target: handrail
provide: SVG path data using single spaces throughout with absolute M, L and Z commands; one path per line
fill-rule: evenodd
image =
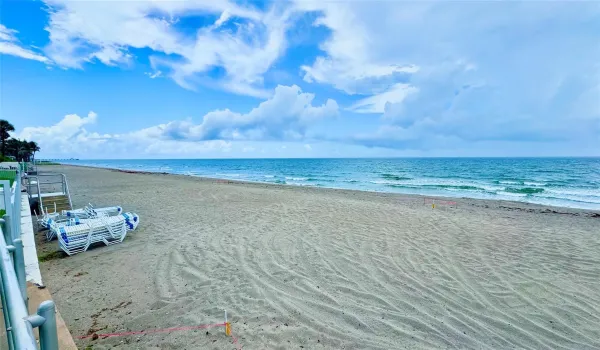
M 36 343 L 30 323 L 25 320 L 28 315 L 25 303 L 23 301 L 17 277 L 13 267 L 14 266 L 11 258 L 9 255 L 9 248 L 6 243 L 3 235 L 0 235 L 0 266 L 2 278 L 2 291 L 3 296 L 6 300 L 6 306 L 8 313 L 8 317 L 5 317 L 10 323 L 6 325 L 7 333 L 9 333 L 9 341 L 13 343 L 13 349 L 37 349 Z
M 60 174 L 58 173 L 48 172 L 50 173 L 43 173 L 31 175 L 28 176 L 36 177 L 36 176 L 40 177 L 41 175 L 41 177 L 46 176 L 56 176 Z
M 65 190 L 64 191 L 69 201 L 69 204 L 70 208 L 73 208 L 70 194 L 67 180 L 65 174 L 61 174 L 63 179 L 64 185 L 63 185 Z
M 21 172 L 17 171 L 16 185 L 11 189 L 7 180 L 1 180 L 0 184 L 4 187 L 4 201 L 6 213 L 0 220 L 0 298 L 2 302 L 2 309 L 7 336 L 8 345 L 10 350 L 38 350 L 38 345 L 33 333 L 33 327 L 39 327 L 39 345 L 42 350 L 58 350 L 58 342 L 54 302 L 50 300 L 44 301 L 38 306 L 36 315 L 28 315 L 27 306 L 28 298 L 26 290 L 26 278 L 23 245 L 21 238 Z
M 35 179 L 37 191 L 38 196 L 37 196 L 39 203 L 40 208 L 44 208 L 43 205 L 43 197 L 41 192 L 41 188 L 40 186 L 44 185 L 61 184 L 61 190 L 64 195 L 66 195 L 69 201 L 69 205 L 72 209 L 72 201 L 68 185 L 68 182 L 65 174 L 59 173 L 52 173 L 48 174 L 43 174 L 33 175 L 28 177 L 28 187 L 31 188 L 31 181 Z M 52 176 L 56 177 L 60 177 L 61 180 L 59 181 L 44 182 L 40 181 L 40 177 L 44 177 L 42 176 L 48 177 Z
M 36 182 L 38 198 L 38 203 L 39 207 L 43 212 L 43 203 L 40 186 L 38 175 L 36 175 L 35 178 L 36 178 Z
M 44 182 L 41 184 L 61 184 L 63 183 L 62 179 L 61 181 L 53 182 Z M 36 176 L 31 176 L 34 177 Z
M 0 270 L 2 285 L 2 297 L 8 313 L 4 320 L 9 322 L 6 326 L 10 347 L 11 343 L 14 349 L 37 349 L 36 342 L 30 324 L 24 320 L 28 316 L 26 304 L 27 297 L 26 291 L 23 250 L 23 246 L 20 236 L 20 212 L 16 213 L 17 206 L 20 206 L 20 172 L 17 173 L 13 194 L 8 180 L 0 181 L 4 192 L 4 202 L 6 213 L 1 221 L 5 228 L 0 227 L 2 233 L 0 239 Z M 12 258 L 10 253 L 15 254 Z
M 14 192 L 11 198 L 12 203 L 13 207 L 13 213 L 12 217 L 16 220 L 14 226 L 13 235 L 13 239 L 20 238 L 21 234 L 21 214 L 20 216 L 21 210 L 21 189 L 20 172 L 17 172 L 17 176 L 16 180 L 13 185 L 14 187 Z

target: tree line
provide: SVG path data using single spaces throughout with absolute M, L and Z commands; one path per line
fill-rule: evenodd
M 33 141 L 20 140 L 10 136 L 10 132 L 16 131 L 15 130 L 14 126 L 6 120 L 0 119 L 0 152 L 2 156 L 2 161 L 11 161 L 28 162 L 34 160 L 36 152 L 40 151 L 40 147 Z

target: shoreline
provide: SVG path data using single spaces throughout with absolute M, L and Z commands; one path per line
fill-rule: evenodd
M 347 192 L 352 193 L 357 192 L 381 195 L 385 197 L 396 197 L 402 200 L 415 200 L 432 199 L 440 201 L 454 201 L 456 205 L 466 202 L 470 205 L 483 208 L 494 207 L 510 211 L 514 210 L 538 213 L 581 216 L 595 218 L 600 218 L 600 210 L 557 206 L 511 200 L 493 199 L 484 199 L 465 197 L 442 196 L 438 195 L 434 196 L 418 194 L 409 194 L 380 191 L 374 191 L 355 189 L 349 189 L 319 186 L 302 186 L 290 184 L 283 184 L 243 180 L 236 180 L 221 178 L 194 175 L 178 174 L 166 172 L 152 171 L 130 170 L 106 167 L 100 167 L 85 165 L 61 164 L 57 166 L 72 167 L 77 167 L 95 169 L 101 169 L 128 174 L 153 175 L 163 175 L 185 178 L 197 179 L 201 181 L 212 181 L 219 183 L 258 186 L 272 186 L 276 188 L 286 188 L 325 191 Z

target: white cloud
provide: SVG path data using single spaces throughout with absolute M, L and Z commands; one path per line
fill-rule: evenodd
M 597 139 L 597 122 L 600 118 L 598 78 L 600 71 L 600 47 L 597 34 L 600 21 L 600 5 L 588 2 L 571 3 L 505 2 L 408 2 L 378 1 L 317 2 L 297 1 L 296 6 L 306 11 L 317 11 L 315 24 L 329 30 L 330 34 L 320 47 L 324 52 L 309 66 L 302 67 L 306 81 L 329 84 L 347 93 L 368 95 L 349 107 L 354 112 L 383 113 L 379 130 L 351 138 L 366 144 L 400 148 L 410 144 L 417 145 L 422 140 L 430 140 L 429 145 L 460 139 L 476 142 L 487 140 L 554 142 Z
M 174 121 L 134 131 L 124 130 L 109 134 L 101 134 L 87 129 L 97 121 L 97 115 L 92 111 L 85 118 L 74 114 L 68 115 L 53 126 L 26 127 L 16 137 L 37 141 L 44 154 L 62 154 L 72 157 L 117 157 L 122 158 L 124 154 L 157 156 L 162 155 L 191 155 L 215 152 L 228 152 L 232 146 L 232 141 L 300 141 L 304 139 L 308 128 L 322 119 L 337 116 L 338 108 L 336 101 L 330 100 L 319 106 L 313 106 L 314 94 L 304 93 L 296 86 L 278 86 L 273 97 L 263 102 L 246 114 L 239 113 L 228 110 L 217 110 L 207 113 L 200 124 L 195 124 L 191 119 Z M 248 146 L 242 152 L 253 152 L 256 147 Z
M 384 113 L 387 105 L 388 109 L 391 104 L 401 104 L 402 102 L 409 94 L 418 92 L 418 89 L 409 85 L 410 84 L 397 83 L 389 88 L 387 91 L 362 99 L 354 103 L 348 110 L 358 113 Z
M 52 126 L 26 127 L 17 135 L 17 138 L 36 141 L 42 148 L 58 153 L 69 154 L 80 154 L 84 150 L 95 150 L 104 145 L 107 141 L 112 139 L 114 135 L 102 135 L 98 133 L 88 131 L 85 126 L 93 124 L 97 121 L 97 115 L 93 112 L 89 112 L 87 117 L 81 117 L 75 114 L 66 115 L 62 120 Z
M 50 19 L 47 29 L 50 35 L 50 42 L 45 52 L 59 65 L 70 68 L 82 68 L 84 63 L 96 60 L 108 65 L 116 65 L 129 63 L 131 56 L 129 49 L 149 48 L 154 52 L 149 61 L 155 70 L 161 70 L 183 88 L 193 89 L 207 79 L 212 83 L 209 73 L 217 67 L 223 68 L 225 77 L 219 77 L 218 86 L 232 92 L 266 98 L 268 94 L 263 88 L 263 75 L 283 53 L 286 48 L 285 32 L 290 24 L 290 12 L 283 10 L 277 4 L 265 13 L 250 7 L 242 7 L 225 0 L 213 1 L 196 0 L 190 1 L 103 1 L 45 0 L 50 7 Z M 177 20 L 207 14 L 221 14 L 214 24 L 197 28 L 179 27 Z
M 389 17 L 403 10 L 399 2 L 322 2 L 296 1 L 296 7 L 302 11 L 316 11 L 322 14 L 313 24 L 328 28 L 331 32 L 330 37 L 321 45 L 321 49 L 326 52 L 326 56 L 318 57 L 312 66 L 302 66 L 305 81 L 331 84 L 338 89 L 350 94 L 364 94 L 381 93 L 403 80 L 409 75 L 419 70 L 419 66 L 405 59 L 392 49 L 387 48 L 395 46 L 396 26 L 389 23 Z
M 154 72 L 145 72 L 144 74 L 148 76 L 150 79 L 154 79 L 162 76 L 162 71 L 158 70 Z
M 320 106 L 313 106 L 314 94 L 303 93 L 298 86 L 277 86 L 273 97 L 263 102 L 246 114 L 237 113 L 227 109 L 214 111 L 207 113 L 199 124 L 195 124 L 192 120 L 174 121 L 138 131 L 148 137 L 178 140 L 214 140 L 218 139 L 231 140 L 277 140 L 281 139 L 298 140 L 303 138 L 308 126 L 322 119 L 337 116 L 339 107 L 336 102 L 330 99 Z
M 92 111 L 89 112 L 87 117 L 81 117 L 75 114 L 66 115 L 60 122 L 52 126 L 46 127 L 25 127 L 20 134 L 20 138 L 35 140 L 37 137 L 42 136 L 50 138 L 69 140 L 81 134 L 88 134 L 84 127 L 86 125 L 95 123 L 97 119 L 97 114 Z
M 168 156 L 196 156 L 216 152 L 226 152 L 231 148 L 231 143 L 223 140 L 215 140 L 198 142 L 183 140 L 173 140 L 159 139 L 150 133 L 145 133 L 141 131 L 128 132 L 124 130 L 118 133 L 102 134 L 88 130 L 86 127 L 97 122 L 97 116 L 94 112 L 90 112 L 87 117 L 81 117 L 75 114 L 68 115 L 54 125 L 45 127 L 27 127 L 15 136 L 22 139 L 34 140 L 40 145 L 43 156 L 58 157 L 103 158 L 123 158 L 139 156 L 149 156 L 153 157 Z
M 0 54 L 4 54 L 9 55 L 20 57 L 26 59 L 34 60 L 42 62 L 48 62 L 49 60 L 42 55 L 38 54 L 31 50 L 25 48 L 20 45 L 15 35 L 19 32 L 18 31 L 10 29 L 1 24 L 0 25 Z
M 347 61 L 318 57 L 312 66 L 302 66 L 301 69 L 305 72 L 304 81 L 311 83 L 314 82 L 330 84 L 338 89 L 350 94 L 368 94 L 382 92 L 395 85 L 397 81 L 402 81 L 404 77 L 419 70 L 418 66 L 380 65 L 351 60 Z

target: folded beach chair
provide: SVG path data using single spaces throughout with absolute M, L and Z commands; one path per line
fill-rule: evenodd
M 100 218 L 93 222 L 72 226 L 63 226 L 58 228 L 58 237 L 59 247 L 69 255 L 79 253 L 87 250 L 92 243 L 102 242 L 108 245 L 122 242 L 125 237 L 127 231 L 125 221 L 123 218 L 114 217 L 114 219 L 108 218 Z
M 36 214 L 38 225 L 38 229 L 43 228 L 48 229 L 51 225 L 56 224 L 63 225 L 67 224 L 67 219 L 63 217 L 55 211 L 54 213 L 48 213 L 47 209 L 41 208 L 41 218 Z M 46 236 L 49 241 L 52 237 L 52 233 L 47 231 Z
M 128 231 L 133 230 L 138 227 L 139 221 L 139 217 L 136 213 L 124 213 L 117 216 L 121 216 L 125 219 L 127 228 Z M 106 216 L 101 216 L 97 218 L 83 218 L 75 217 L 68 220 L 67 226 L 74 226 L 88 223 L 93 222 L 98 219 Z
M 55 232 L 58 237 L 59 247 L 69 255 L 79 253 L 87 250 L 91 244 L 101 242 L 107 245 L 115 244 L 122 242 L 126 235 L 127 231 L 135 229 L 139 223 L 139 218 L 137 214 L 125 213 L 125 214 L 109 217 L 102 217 L 91 219 L 78 219 L 86 221 L 70 226 L 64 226 L 52 225 L 51 230 Z
M 61 214 L 68 217 L 91 218 L 102 216 L 112 216 L 121 214 L 123 210 L 122 207 L 118 206 L 99 208 L 94 208 L 92 204 L 89 204 L 83 208 L 71 210 L 64 210 Z

